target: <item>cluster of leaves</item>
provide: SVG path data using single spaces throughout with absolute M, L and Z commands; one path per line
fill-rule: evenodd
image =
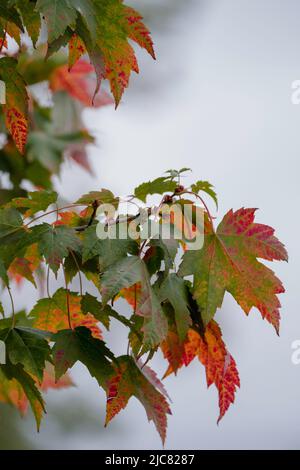
M 113 99 L 104 92 L 99 92 L 101 80 L 108 79 L 117 106 L 129 81 L 131 71 L 139 72 L 133 48 L 128 41 L 133 40 L 155 57 L 149 31 L 143 23 L 141 15 L 118 0 L 2 0 L 0 8 L 0 85 L 5 87 L 5 104 L 0 107 L 0 132 L 7 136 L 0 152 L 0 171 L 8 173 L 12 187 L 7 190 L 0 190 L 0 202 L 5 202 L 13 197 L 25 195 L 26 181 L 41 189 L 52 189 L 51 176 L 59 172 L 64 156 L 68 156 L 91 172 L 86 152 L 86 145 L 93 142 L 93 138 L 85 128 L 81 118 L 82 107 L 97 107 L 112 103 Z M 48 93 L 52 100 L 51 106 L 43 106 L 38 97 L 36 85 L 48 81 Z M 18 47 L 18 51 L 11 53 L 7 48 L 12 40 Z M 42 26 L 47 32 L 47 42 L 43 44 Z
M 83 108 L 108 104 L 113 100 L 99 90 L 101 81 L 107 79 L 117 107 L 133 70 L 138 73 L 138 65 L 130 40 L 137 43 L 155 59 L 152 40 L 140 14 L 120 0 L 0 0 L 0 87 L 5 89 L 5 103 L 0 110 L 0 130 L 4 137 L 0 152 L 0 171 L 8 174 L 10 187 L 0 191 L 0 278 L 11 299 L 11 311 L 6 313 L 0 303 L 0 341 L 5 343 L 5 364 L 0 364 L 0 401 L 14 405 L 23 415 L 30 404 L 39 428 L 45 408 L 43 391 L 73 385 L 68 372 L 77 361 L 82 362 L 107 395 L 106 425 L 135 396 L 145 408 L 148 419 L 153 421 L 163 442 L 166 436 L 167 416 L 170 412 L 169 398 L 163 384 L 147 364 L 160 349 L 167 362 L 166 378 L 197 357 L 205 368 L 208 387 L 214 383 L 219 395 L 219 421 L 234 400 L 239 381 L 237 367 L 222 338 L 221 330 L 214 317 L 227 291 L 233 296 L 247 315 L 254 306 L 279 332 L 280 306 L 277 294 L 285 291 L 281 282 L 258 258 L 270 261 L 287 259 L 285 248 L 275 237 L 273 228 L 255 222 L 255 209 L 243 209 L 227 213 L 217 228 L 202 194 L 206 193 L 218 206 L 216 193 L 208 181 L 199 181 L 188 187 L 181 186 L 181 174 L 189 169 L 169 170 L 164 176 L 138 186 L 128 200 L 136 206 L 147 202 L 150 195 L 159 194 L 163 197 L 156 211 L 157 224 L 165 223 L 162 205 L 177 203 L 183 215 L 179 228 L 176 217 L 168 219 L 172 229 L 170 237 L 142 237 L 142 227 L 146 220 L 151 224 L 151 209 L 113 219 L 115 226 L 134 224 L 136 238 L 98 238 L 96 212 L 100 205 L 109 203 L 117 210 L 121 201 L 106 189 L 85 194 L 73 204 L 59 208 L 51 177 L 59 171 L 64 157 L 68 156 L 90 171 L 85 145 L 93 142 L 93 138 L 85 128 L 81 118 Z M 30 312 L 15 312 L 11 284 L 25 280 L 35 285 L 46 283 L 47 296 L 39 300 Z M 103 341 L 103 328 L 109 330 L 112 319 L 121 322 L 128 331 L 126 354 L 117 358 Z M 204 234 L 204 246 L 190 251 L 185 235 Z M 47 82 L 52 104 L 46 107 L 40 100 L 36 87 Z M 119 298 L 125 299 L 132 309 L 131 316 L 123 316 L 115 307 Z M 49 280 L 51 273 L 62 286 L 51 294 Z M 70 285 L 76 276 L 79 280 L 79 292 L 71 292 Z M 204 216 L 204 226 L 196 225 L 199 210 Z M 8 52 L 11 40 L 18 45 L 17 53 Z M 47 33 L 47 43 L 42 45 L 43 31 Z M 183 211 L 186 205 L 190 207 L 189 216 Z M 182 238 L 174 237 L 182 229 Z M 91 286 L 99 295 L 91 295 Z
M 167 394 L 163 385 L 147 364 L 159 349 L 168 363 L 165 377 L 188 365 L 196 356 L 205 368 L 208 386 L 215 384 L 219 395 L 219 421 L 233 402 L 239 382 L 237 367 L 222 338 L 221 330 L 214 317 L 227 291 L 232 295 L 247 315 L 253 306 L 258 309 L 263 317 L 279 330 L 279 301 L 277 295 L 284 291 L 282 284 L 272 271 L 258 260 L 287 260 L 287 254 L 284 247 L 274 235 L 273 228 L 254 222 L 255 210 L 242 208 L 234 212 L 230 210 L 215 230 L 213 219 L 202 196 L 203 191 L 217 202 L 213 188 L 208 182 L 199 181 L 187 188 L 179 184 L 182 171 L 169 170 L 168 175 L 138 186 L 128 201 L 139 204 L 153 194 L 161 194 L 163 198 L 156 211 L 160 225 L 164 222 L 161 203 L 169 205 L 176 203 L 182 208 L 183 225 L 196 234 L 201 228 L 196 222 L 195 215 L 200 209 L 204 214 L 204 246 L 197 250 L 190 250 L 183 235 L 182 240 L 172 235 L 166 239 L 159 235 L 145 240 L 138 229 L 144 221 L 141 212 L 106 220 L 108 224 L 135 223 L 139 237 L 123 239 L 98 238 L 96 210 L 100 205 L 110 203 L 117 209 L 121 200 L 106 189 L 85 194 L 70 207 L 64 208 L 47 208 L 56 203 L 57 194 L 49 191 L 31 192 L 28 197 L 14 199 L 2 207 L 0 214 L 1 263 L 0 270 L 2 281 L 10 291 L 9 279 L 24 278 L 35 284 L 35 273 L 43 264 L 56 278 L 61 270 L 65 284 L 52 295 L 47 284 L 48 296 L 39 300 L 28 315 L 14 313 L 12 304 L 12 317 L 0 320 L 0 339 L 6 343 L 6 364 L 1 367 L 0 398 L 17 406 L 22 412 L 28 400 L 39 423 L 44 410 L 44 402 L 41 394 L 45 381 L 55 386 L 55 381 L 49 379 L 47 364 L 53 365 L 56 383 L 68 383 L 68 370 L 78 361 L 85 365 L 107 396 L 107 424 L 135 396 L 145 408 L 148 419 L 153 421 L 163 441 L 166 435 L 167 416 L 170 412 Z M 102 328 L 109 329 L 111 318 L 121 322 L 128 330 L 127 354 L 117 358 L 103 341 Z M 132 309 L 131 317 L 122 316 L 114 306 L 119 298 L 126 299 Z M 97 288 L 99 297 L 83 291 L 83 277 Z M 69 286 L 76 275 L 80 280 L 80 292 L 71 291 Z M 186 203 L 193 207 L 189 219 L 183 210 Z M 55 214 L 54 223 L 43 222 L 43 218 Z M 176 225 L 176 220 L 170 216 L 169 222 Z

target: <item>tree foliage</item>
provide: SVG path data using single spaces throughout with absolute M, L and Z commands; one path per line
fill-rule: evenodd
M 30 404 L 38 429 L 45 410 L 43 391 L 73 385 L 68 372 L 79 360 L 105 391 L 107 398 L 106 424 L 126 407 L 131 397 L 137 398 L 145 409 L 148 419 L 153 421 L 163 442 L 166 436 L 167 415 L 171 413 L 168 395 L 162 383 L 147 364 L 160 350 L 167 363 L 165 377 L 188 365 L 197 357 L 205 369 L 208 387 L 214 383 L 219 395 L 219 421 L 234 401 L 236 389 L 240 383 L 236 364 L 225 344 L 214 315 L 222 305 L 225 293 L 230 293 L 247 315 L 254 306 L 278 333 L 280 319 L 278 294 L 285 292 L 282 284 L 273 271 L 259 260 L 287 260 L 287 253 L 271 227 L 255 222 L 255 209 L 229 210 L 217 228 L 204 196 L 211 198 L 218 208 L 217 194 L 209 181 L 199 181 L 183 186 L 180 178 L 189 168 L 167 171 L 165 175 L 139 185 L 126 200 L 133 207 L 143 204 L 148 207 L 112 218 L 105 214 L 105 229 L 125 227 L 134 231 L 135 237 L 100 238 L 97 231 L 99 207 L 109 203 L 116 211 L 124 201 L 107 189 L 97 189 L 81 196 L 73 203 L 61 204 L 52 182 L 52 176 L 59 173 L 63 158 L 68 156 L 90 171 L 86 148 L 94 139 L 85 128 L 80 114 L 85 107 L 102 106 L 113 102 L 108 93 L 98 91 L 101 81 L 107 79 L 117 107 L 128 84 L 131 71 L 139 72 L 131 40 L 155 57 L 150 34 L 139 13 L 119 0 L 3 0 L 0 9 L 0 76 L 6 99 L 0 111 L 0 125 L 5 138 L 0 153 L 0 170 L 8 175 L 10 187 L 0 189 L 0 278 L 11 299 L 11 311 L 4 311 L 1 305 L 0 340 L 5 343 L 6 363 L 0 366 L 0 401 L 16 406 L 23 416 Z M 26 280 L 35 286 L 44 285 L 48 293 L 28 312 L 15 312 L 11 285 Z M 180 209 L 180 222 L 171 214 L 168 220 L 171 229 L 170 236 L 144 236 L 142 227 L 153 222 L 149 200 L 158 193 L 162 199 L 155 209 L 158 228 L 165 223 L 164 205 L 171 207 L 175 202 Z M 112 319 L 121 322 L 128 332 L 128 343 L 124 344 L 124 355 L 117 358 L 104 341 L 104 329 L 109 330 Z M 46 107 L 35 94 L 35 85 L 47 82 L 53 100 Z M 195 236 L 202 230 L 205 244 L 195 250 L 190 248 L 186 233 Z M 131 307 L 131 316 L 125 316 L 119 312 L 118 302 L 122 297 Z M 60 285 L 56 292 L 51 293 L 49 280 L 52 275 Z M 43 23 L 47 30 L 47 44 L 42 44 L 40 31 Z M 12 38 L 18 45 L 18 51 L 12 54 L 7 47 Z M 70 289 L 75 277 L 79 279 L 79 293 Z M 23 40 L 25 30 L 31 39 L 32 45 Z M 197 222 L 200 212 L 204 218 L 201 227 Z M 184 211 L 184 206 L 190 206 L 189 216 Z M 180 227 L 182 236 L 175 236 Z

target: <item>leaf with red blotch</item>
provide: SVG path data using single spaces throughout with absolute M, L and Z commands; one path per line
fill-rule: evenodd
M 70 71 L 72 68 L 77 62 L 81 57 L 83 55 L 86 53 L 86 49 L 84 44 L 82 40 L 77 34 L 73 34 L 69 42 L 69 59 L 68 66 Z
M 2 48 L 6 48 L 8 47 L 7 40 L 2 38 L 0 40 L 0 50 L 4 49 Z
M 80 225 L 81 219 L 80 214 L 79 216 L 76 212 L 70 211 L 59 212 L 59 219 L 55 222 L 54 223 L 55 226 L 60 225 L 66 225 L 72 227 L 76 227 Z
M 145 376 L 137 366 L 131 357 L 127 356 L 122 356 L 117 358 L 118 368 L 113 376 L 107 381 L 107 402 L 106 425 L 110 422 L 113 417 L 117 415 L 120 411 L 126 407 L 131 397 L 134 396 L 139 400 L 144 407 L 149 421 L 153 420 L 154 423 L 163 443 L 165 442 L 167 426 L 167 414 L 172 414 L 169 405 L 166 399 Z
M 4 374 L 2 373 L 0 368 L 0 402 L 9 404 L 17 408 L 21 415 L 24 416 L 27 410 L 28 406 L 28 401 L 23 389 L 19 382 L 15 379 L 8 380 Z
M 116 49 L 112 55 L 107 49 L 104 54 L 106 58 L 105 77 L 109 80 L 112 93 L 115 99 L 116 107 L 118 106 L 125 89 L 128 87 L 130 76 L 132 71 L 139 73 L 139 69 L 133 48 L 129 43 L 121 41 L 116 45 Z
M 86 106 L 92 106 L 92 96 L 88 93 L 86 83 L 86 77 L 93 72 L 93 67 L 87 62 L 83 60 L 79 60 L 73 67 L 69 72 L 67 65 L 63 65 L 55 69 L 51 75 L 49 83 L 50 87 L 53 92 L 62 91 L 67 91 L 71 96 L 79 101 Z
M 89 161 L 88 155 L 85 143 L 75 143 L 69 145 L 65 155 L 74 161 L 92 175 L 93 175 L 93 171 Z
M 28 247 L 23 257 L 19 257 L 14 259 L 14 260 L 9 267 L 8 274 L 19 286 L 24 278 L 31 282 L 36 288 L 36 284 L 34 279 L 33 274 L 38 268 L 41 264 L 42 258 L 39 253 L 37 244 L 34 244 Z
M 135 10 L 131 7 L 125 6 L 125 10 L 124 10 L 126 21 L 127 19 L 126 30 L 129 38 L 134 41 L 143 48 L 147 50 L 150 55 L 155 59 L 155 54 L 153 46 L 153 42 L 150 33 L 148 29 L 142 21 L 143 17 Z
M 156 372 L 151 369 L 148 365 L 143 364 L 141 359 L 140 358 L 137 362 L 136 360 L 136 365 L 138 366 L 142 373 L 152 385 L 156 388 L 171 402 L 171 399 L 163 384 L 158 378 Z
M 28 409 L 28 399 L 20 383 L 15 379 L 8 380 L 5 375 L 1 372 L 0 368 L 0 402 L 7 403 L 17 408 L 21 415 L 21 417 L 25 415 Z M 49 389 L 58 389 L 67 388 L 73 386 L 73 383 L 71 379 L 68 374 L 66 374 L 60 378 L 56 383 L 55 378 L 55 374 L 54 367 L 50 363 L 46 363 L 46 367 L 44 371 L 43 381 L 40 386 L 37 382 L 35 386 L 46 393 Z
M 141 284 L 140 282 L 136 284 L 135 283 L 132 287 L 122 289 L 116 297 L 116 299 L 120 297 L 124 298 L 135 311 L 137 307 L 138 296 L 139 297 L 141 293 Z
M 169 362 L 169 366 L 166 372 L 163 377 L 164 378 L 168 376 L 169 374 L 173 373 L 176 375 L 178 370 L 180 369 L 183 364 L 184 352 L 184 344 L 180 339 L 177 332 L 175 326 L 174 330 L 169 329 L 168 334 L 161 344 L 160 347 L 165 358 Z
M 33 327 L 55 333 L 60 330 L 67 329 L 69 328 L 68 316 L 67 293 L 66 289 L 60 288 L 56 292 L 51 298 L 40 299 L 30 313 L 30 316 L 33 321 Z M 90 330 L 94 338 L 102 339 L 102 333 L 98 325 L 98 321 L 91 313 L 83 314 L 81 308 L 81 296 L 73 292 L 69 292 L 69 306 L 71 322 L 73 328 L 80 326 L 84 326 Z
M 183 261 L 180 267 L 179 274 L 183 276 L 194 274 L 193 295 L 199 306 L 204 323 L 207 325 L 216 313 L 217 308 L 221 307 L 225 292 L 230 292 L 248 316 L 252 307 L 256 307 L 264 318 L 272 324 L 278 333 L 280 317 L 279 311 L 280 305 L 277 295 L 284 292 L 284 288 L 280 280 L 274 275 L 273 271 L 258 261 L 257 258 L 262 258 L 269 261 L 278 260 L 288 260 L 288 255 L 283 245 L 274 235 L 274 229 L 265 225 L 254 223 L 255 209 L 246 209 L 242 208 L 235 212 L 230 210 L 225 216 L 215 232 L 211 223 L 206 219 L 204 247 L 197 251 L 188 251 L 184 254 Z
M 34 379 L 33 379 L 31 375 L 26 372 L 21 364 L 13 364 L 9 362 L 6 364 L 0 366 L 0 384 L 4 384 L 4 388 L 1 389 L 0 393 L 0 397 L 4 397 L 4 401 L 17 407 L 22 414 L 26 413 L 27 401 L 28 400 L 35 418 L 37 426 L 37 430 L 39 430 L 42 417 L 45 410 L 45 405 L 43 399 Z M 26 401 L 24 396 L 24 394 L 26 397 Z
M 17 66 L 18 62 L 14 59 L 10 57 L 5 57 L 0 59 L 0 80 L 4 81 L 6 88 L 6 102 L 3 106 L 6 126 L 12 137 L 20 153 L 24 153 L 24 151 L 27 139 L 28 129 L 28 120 L 27 116 L 28 112 L 28 97 L 24 80 L 17 71 Z
M 139 72 L 138 66 L 133 47 L 127 41 L 131 39 L 149 52 L 153 58 L 155 58 L 152 41 L 148 30 L 142 22 L 142 17 L 138 12 L 120 2 L 112 0 L 108 0 L 104 6 L 102 2 L 98 4 L 94 3 L 96 28 L 94 34 L 88 23 L 90 19 L 78 17 L 76 27 L 76 32 L 82 40 L 94 66 L 97 78 L 96 94 L 98 90 L 102 79 L 109 79 L 111 90 L 114 96 L 117 107 L 121 99 L 123 92 L 128 85 L 130 76 L 132 71 Z
M 74 385 L 68 373 L 67 373 L 61 377 L 57 382 L 55 379 L 55 372 L 54 367 L 51 363 L 46 363 L 46 367 L 44 371 L 43 381 L 40 387 L 42 391 L 46 392 L 50 389 L 59 389 L 72 387 Z
M 203 337 L 197 332 L 191 329 L 189 330 L 187 338 L 184 344 L 180 344 L 179 339 L 174 333 L 160 345 L 165 358 L 169 361 L 169 366 L 164 377 L 177 372 L 183 365 L 188 366 L 195 357 L 198 357 L 199 361 L 205 366 L 207 383 L 208 387 L 214 383 L 219 393 L 219 406 L 220 412 L 218 422 L 220 421 L 232 403 L 234 404 L 236 388 L 240 386 L 239 376 L 234 359 L 227 350 L 222 338 L 221 330 L 216 322 L 213 319 L 206 328 Z M 173 348 L 177 351 L 181 350 L 181 359 L 178 354 L 174 359 Z

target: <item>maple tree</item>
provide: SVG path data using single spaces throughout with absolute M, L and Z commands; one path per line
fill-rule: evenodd
M 151 205 L 112 219 L 106 214 L 104 228 L 130 229 L 135 237 L 100 237 L 98 212 L 103 204 L 110 204 L 116 212 L 124 201 L 106 189 L 91 191 L 73 203 L 61 204 L 53 186 L 52 176 L 59 173 L 64 158 L 71 158 L 90 172 L 86 146 L 94 141 L 83 123 L 81 115 L 84 108 L 105 106 L 114 100 L 100 88 L 101 81 L 108 80 L 117 107 L 129 82 L 131 71 L 139 72 L 131 39 L 155 58 L 151 36 L 139 13 L 119 0 L 3 0 L 0 7 L 0 80 L 5 89 L 5 102 L 0 109 L 0 128 L 5 137 L 0 152 L 0 170 L 7 174 L 11 186 L 0 189 L 0 278 L 11 299 L 11 311 L 6 313 L 0 303 L 0 340 L 5 343 L 6 359 L 0 366 L 0 401 L 14 405 L 23 415 L 30 404 L 38 429 L 45 410 L 43 394 L 47 389 L 72 386 L 69 371 L 79 360 L 105 391 L 107 398 L 106 425 L 124 408 L 133 395 L 144 406 L 148 419 L 153 421 L 163 442 L 166 438 L 167 415 L 171 413 L 168 393 L 148 363 L 159 350 L 168 363 L 164 378 L 188 365 L 197 357 L 205 369 L 207 385 L 215 384 L 219 395 L 219 421 L 234 401 L 236 389 L 240 383 L 236 364 L 225 344 L 214 315 L 222 305 L 225 292 L 230 293 L 247 315 L 254 306 L 279 333 L 280 318 L 278 294 L 284 292 L 283 285 L 270 268 L 258 260 L 287 260 L 287 252 L 270 227 L 255 222 L 255 209 L 230 210 L 217 227 L 203 195 L 212 199 L 218 209 L 217 195 L 208 181 L 197 181 L 190 185 L 182 186 L 181 175 L 190 169 L 170 170 L 155 180 L 140 184 L 125 201 L 132 207 L 148 204 L 152 195 L 161 195 L 161 202 L 155 209 L 157 227 L 162 227 L 166 222 L 163 207 L 176 204 L 182 217 L 178 219 L 172 212 L 168 220 L 171 230 L 170 235 L 143 236 L 143 226 L 153 223 Z M 24 282 L 46 285 L 47 293 L 29 312 L 15 312 L 11 284 Z M 109 330 L 112 318 L 128 329 L 128 342 L 124 346 L 124 355 L 117 358 L 104 341 L 104 329 Z M 47 106 L 43 105 L 34 90 L 35 85 L 46 82 L 53 102 Z M 128 318 L 119 312 L 117 301 L 122 298 L 127 301 L 132 311 Z M 187 233 L 192 236 L 203 235 L 204 245 L 192 250 Z M 50 292 L 50 276 L 60 282 L 60 273 L 64 282 L 54 293 Z M 70 284 L 78 275 L 80 292 L 71 291 Z M 47 43 L 42 44 L 40 32 L 43 23 L 47 30 Z M 17 52 L 11 53 L 7 45 L 12 39 L 18 46 Z M 99 294 L 96 298 L 89 289 L 92 284 Z

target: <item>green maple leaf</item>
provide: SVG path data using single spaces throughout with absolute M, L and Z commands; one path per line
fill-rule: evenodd
M 43 412 L 45 412 L 45 405 L 42 397 L 40 392 L 37 387 L 35 382 L 31 376 L 25 372 L 21 364 L 14 365 L 9 362 L 6 364 L 0 366 L 0 381 L 3 373 L 4 378 L 9 381 L 15 379 L 21 386 L 29 402 L 36 420 L 37 430 L 39 430 L 42 416 Z
M 50 42 L 56 39 L 60 36 L 63 35 L 68 26 L 74 27 L 76 21 L 77 15 L 76 11 L 69 0 L 37 0 L 36 7 L 36 11 L 40 12 L 44 16 L 48 29 L 48 38 L 49 42 Z
M 77 251 L 80 247 L 80 240 L 76 234 L 75 230 L 69 227 L 63 225 L 55 226 L 55 227 L 45 223 L 33 228 L 27 243 L 33 243 L 38 242 L 38 245 L 40 253 L 45 259 L 54 273 L 56 274 L 64 258 L 68 256 L 70 250 Z
M 33 375 L 41 382 L 43 378 L 43 373 L 45 366 L 45 361 L 49 359 L 50 349 L 46 340 L 45 341 L 46 334 L 34 329 L 22 327 L 18 327 L 16 328 L 0 330 L 0 339 L 5 342 L 6 346 L 7 356 L 13 365 L 22 364 L 26 372 Z
M 138 250 L 138 245 L 134 240 L 128 239 L 110 239 L 112 238 L 99 239 L 97 236 L 95 224 L 84 231 L 83 240 L 83 247 L 82 258 L 84 263 L 98 255 L 101 272 L 103 271 L 109 266 L 115 262 L 127 256 L 127 253 L 133 254 L 137 254 Z
M 36 130 L 29 133 L 27 145 L 27 155 L 30 161 L 37 161 L 48 170 L 53 173 L 58 173 L 62 162 L 64 153 L 71 144 L 86 142 L 87 133 L 80 131 L 73 132 L 66 134 L 55 134 L 50 127 L 46 125 L 44 130 Z
M 112 309 L 109 305 L 103 306 L 101 302 L 99 302 L 97 298 L 90 294 L 87 293 L 82 296 L 81 303 L 82 313 L 86 314 L 90 313 L 98 320 L 103 323 L 106 328 L 109 329 L 110 321 L 109 317 L 111 313 Z
M 216 192 L 214 190 L 212 185 L 207 181 L 197 181 L 196 183 L 191 186 L 191 188 L 194 193 L 198 193 L 202 191 L 206 193 L 213 199 L 215 203 L 217 208 L 218 208 L 218 201 Z
M 56 202 L 58 197 L 57 193 L 53 191 L 42 190 L 40 191 L 29 192 L 27 198 L 14 198 L 9 205 L 14 207 L 18 209 L 27 209 L 25 213 L 25 217 L 30 217 L 36 213 L 40 211 L 44 211 L 52 204 Z
M 191 319 L 189 307 L 188 291 L 184 280 L 176 275 L 174 272 L 165 279 L 159 289 L 159 296 L 161 301 L 168 300 L 174 308 L 175 314 L 175 318 L 178 334 L 181 341 L 184 341 L 189 328 L 191 324 Z
M 31 2 L 27 0 L 14 0 L 13 4 L 16 8 L 20 14 L 22 18 L 24 26 L 25 26 L 28 33 L 32 40 L 34 46 L 35 46 L 40 34 L 41 25 L 41 21 L 40 14 L 36 11 L 35 11 Z M 10 1 L 10 6 L 12 3 Z
M 145 203 L 148 195 L 157 194 L 163 194 L 167 192 L 171 192 L 173 193 L 177 185 L 178 184 L 167 177 L 160 177 L 154 180 L 144 183 L 135 188 L 134 193 L 135 197 L 139 199 Z
M 98 288 L 100 287 L 99 268 L 99 264 L 98 259 L 99 258 L 95 257 L 83 263 L 81 253 L 82 255 L 82 247 L 75 253 L 71 253 L 65 260 L 64 265 L 67 281 L 68 283 L 72 281 L 79 271 L 83 273 L 87 279 L 94 283 L 94 285 Z
M 55 343 L 53 349 L 53 356 L 56 380 L 63 376 L 69 368 L 72 368 L 74 364 L 78 361 L 82 362 L 87 368 L 92 376 L 96 378 L 100 386 L 104 385 L 107 378 L 112 373 L 112 368 L 110 360 L 114 360 L 113 354 L 108 350 L 103 341 L 93 338 L 89 329 L 82 327 L 78 327 L 72 330 L 62 330 L 52 336 L 52 341 Z
M 164 239 L 160 237 L 161 238 L 154 238 L 150 240 L 150 246 L 154 247 L 161 250 L 162 254 L 162 257 L 165 263 L 165 275 L 168 275 L 170 268 L 171 270 L 174 266 L 175 258 L 177 254 L 179 246 L 179 241 L 171 237 L 170 239 Z
M 254 223 L 255 209 L 246 209 L 242 208 L 235 212 L 229 211 L 225 216 L 215 232 L 210 222 L 206 220 L 205 239 L 203 249 L 196 251 L 187 251 L 184 255 L 179 274 L 183 276 L 194 274 L 193 295 L 199 306 L 204 323 L 208 324 L 222 304 L 225 292 L 230 292 L 247 315 L 252 307 L 256 307 L 267 320 L 272 324 L 278 333 L 280 316 L 279 311 L 280 304 L 276 294 L 284 292 L 282 284 L 272 271 L 257 260 L 257 258 L 262 258 L 270 261 L 274 260 L 287 260 L 287 254 L 285 248 L 274 235 L 274 229 L 265 225 Z
M 23 222 L 22 218 L 20 214 L 16 209 L 12 208 L 5 208 L 0 210 L 0 239 L 10 236 L 18 231 L 19 231 L 22 226 Z
M 23 33 L 24 31 L 21 19 L 19 14 L 10 0 L 1 0 L 0 11 L 0 18 L 4 19 L 3 26 L 5 26 L 7 21 L 12 23 L 18 27 Z
M 143 328 L 145 343 L 151 346 L 157 345 L 165 336 L 167 332 L 167 322 L 158 299 L 151 285 L 150 278 L 148 273 L 147 266 L 144 261 L 137 256 L 130 256 L 110 266 L 101 278 L 101 290 L 102 300 L 104 304 L 118 294 L 123 288 L 128 288 L 141 281 L 141 292 L 137 299 L 136 314 L 144 317 L 144 324 Z
M 96 201 L 98 205 L 103 204 L 111 204 L 115 207 L 118 203 L 119 199 L 115 197 L 113 193 L 109 190 L 105 189 L 101 189 L 100 191 L 92 191 L 80 197 L 76 202 L 78 204 L 84 204 L 88 205 L 91 204 Z

